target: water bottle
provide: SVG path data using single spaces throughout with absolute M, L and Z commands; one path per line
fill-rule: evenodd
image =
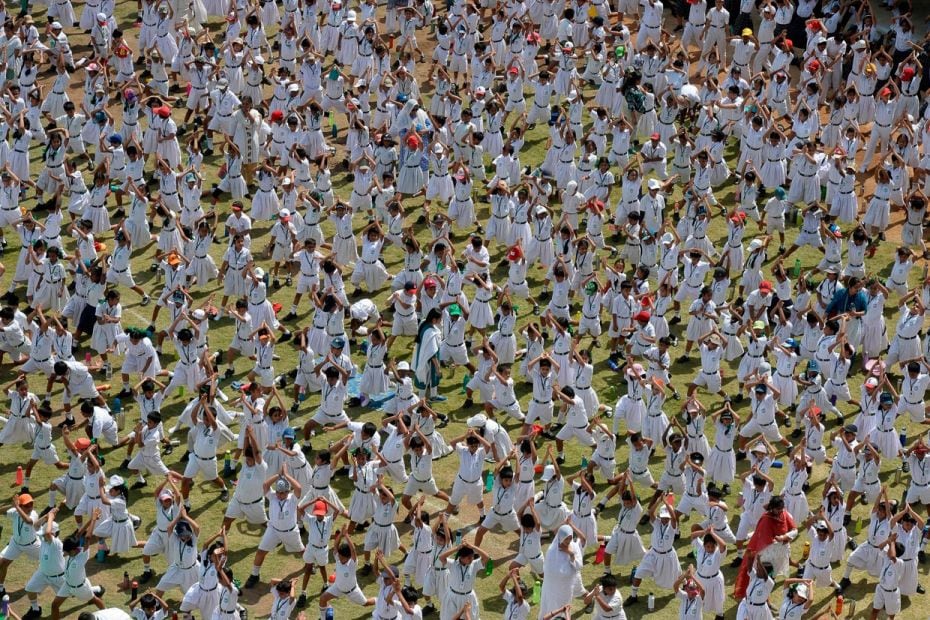
M 232 463 L 231 458 L 231 454 L 229 450 L 227 450 L 224 457 L 223 474 L 224 477 L 228 477 L 232 475 L 233 471 Z
M 325 620 L 334 620 L 334 608 L 330 606 L 326 608 L 325 613 Z
M 800 275 L 801 271 L 801 263 L 799 258 L 796 258 L 793 269 L 793 276 L 796 280 Z
M 300 386 L 299 389 L 298 396 L 298 400 L 301 402 L 305 401 L 307 397 L 306 390 L 305 386 Z
M 460 530 L 456 530 L 455 535 L 455 545 L 457 546 L 461 545 L 462 541 L 462 531 Z
M 86 352 L 84 360 L 85 366 L 89 366 L 91 364 L 92 356 L 90 352 Z
M 106 548 L 104 542 L 100 541 L 97 546 L 96 559 L 97 563 L 104 563 L 106 559 Z
M 602 542 L 597 549 L 594 561 L 594 564 L 601 564 L 604 562 L 606 553 L 606 543 Z
M 811 545 L 810 541 L 805 541 L 802 553 L 802 559 L 806 561 L 809 557 L 810 553 Z
M 485 476 L 485 482 L 484 486 L 485 488 L 485 492 L 489 492 L 493 489 L 494 479 L 494 475 L 492 471 L 488 470 Z
M 332 138 L 336 138 L 338 133 L 338 128 L 336 124 L 334 114 L 332 110 L 330 110 L 329 114 L 330 130 Z
M 776 460 L 772 462 L 772 467 L 779 469 L 783 468 L 784 465 L 782 461 Z
M 138 581 L 134 580 L 131 583 L 131 593 L 132 599 L 136 599 L 138 596 Z
M 655 610 L 655 599 L 654 595 L 651 591 L 648 596 L 647 603 L 647 608 L 650 612 Z
M 904 430 L 899 434 L 899 438 L 900 444 L 902 448 L 906 445 L 907 441 L 907 432 L 908 431 Z
M 112 379 L 113 375 L 113 371 L 112 366 L 109 362 L 105 362 L 105 375 L 107 380 L 108 380 Z
M 360 350 L 362 354 L 367 354 L 369 346 L 369 343 L 367 339 L 363 339 L 360 345 Z
M 9 606 L 10 598 L 8 594 L 4 594 L 4 595 L 0 601 L 0 618 L 4 619 L 8 617 L 9 611 Z
M 844 603 L 844 597 L 841 595 L 837 595 L 836 599 L 835 608 L 835 612 L 838 617 L 842 614 Z
M 462 384 L 461 388 L 460 393 L 465 394 L 467 390 L 467 386 L 471 379 L 471 376 L 467 373 L 466 373 L 463 378 Z
M 540 583 L 534 579 L 532 587 L 531 601 L 533 605 L 539 605 L 541 598 L 541 590 Z
M 586 456 L 582 456 L 580 468 L 583 470 L 587 468 L 589 463 L 587 458 Z
M 485 567 L 485 576 L 491 576 L 493 572 L 493 559 L 489 558 Z
M 930 538 L 930 522 L 926 522 L 922 532 L 921 543 L 920 548 L 923 548 L 924 543 Z

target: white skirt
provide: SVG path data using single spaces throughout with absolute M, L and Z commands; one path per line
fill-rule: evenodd
M 715 445 L 705 463 L 706 475 L 708 479 L 720 484 L 729 484 L 734 480 L 736 467 L 735 452 L 732 448 L 728 451 L 723 451 Z
M 353 491 L 348 512 L 350 521 L 360 524 L 367 521 L 372 518 L 375 512 L 375 506 L 374 499 L 370 493 L 362 493 L 357 491 Z
M 484 301 L 475 300 L 472 305 L 468 319 L 469 324 L 479 330 L 483 330 L 493 325 L 493 315 L 489 303 Z
M 364 540 L 364 549 L 367 551 L 381 550 L 387 559 L 400 548 L 400 541 L 397 529 L 392 523 L 390 526 L 381 526 L 373 523 L 366 533 Z
M 212 257 L 208 255 L 204 258 L 193 257 L 187 269 L 187 275 L 196 279 L 197 286 L 205 287 L 217 277 L 219 272 Z
M 273 191 L 268 192 L 258 189 L 252 201 L 251 216 L 254 221 L 269 221 L 279 214 L 280 208 L 280 203 L 277 194 Z
M 385 371 L 383 365 L 375 368 L 373 368 L 367 364 L 360 380 L 359 391 L 361 394 L 370 395 L 381 394 L 389 391 L 392 385 L 389 376 Z
M 102 538 L 110 538 L 108 545 L 109 549 L 112 554 L 124 553 L 135 547 L 137 542 L 134 531 L 132 519 L 128 518 L 121 522 L 116 521 L 111 517 L 97 524 L 93 532 L 95 536 Z

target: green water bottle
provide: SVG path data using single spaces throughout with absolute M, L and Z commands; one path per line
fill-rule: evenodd
M 532 587 L 531 601 L 533 605 L 539 605 L 541 597 L 541 589 L 540 582 L 534 579 Z
M 582 456 L 581 463 L 581 469 L 584 470 L 586 469 L 589 463 L 588 458 L 587 460 L 586 456 Z
M 489 492 L 493 489 L 494 479 L 494 475 L 492 471 L 488 470 L 485 476 L 485 492 Z
M 462 384 L 460 392 L 461 394 L 465 394 L 467 390 L 468 383 L 470 382 L 471 378 L 471 376 L 467 373 L 466 373 L 463 378 Z
M 329 115 L 330 129 L 332 138 L 336 138 L 338 133 L 338 129 L 335 121 L 334 112 L 330 109 Z
M 491 576 L 493 572 L 493 560 L 490 558 L 488 558 L 487 563 L 485 567 L 485 576 Z
M 800 275 L 801 271 L 801 263 L 799 258 L 796 258 L 795 261 L 793 269 L 793 276 L 796 280 Z

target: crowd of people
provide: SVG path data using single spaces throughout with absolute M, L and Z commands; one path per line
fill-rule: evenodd
M 925 397 L 930 379 L 926 172 L 930 169 L 930 45 L 907 0 L 880 7 L 865 0 L 578 0 L 433 1 L 138 0 L 138 16 L 109 0 L 21 2 L 19 14 L 1 9 L 0 246 L 9 247 L 0 320 L 0 363 L 10 380 L 0 445 L 25 453 L 0 562 L 0 594 L 10 616 L 25 620 L 80 612 L 80 620 L 293 618 L 367 607 L 375 619 L 618 619 L 636 609 L 687 619 L 791 620 L 838 615 L 832 604 L 859 579 L 871 591 L 870 617 L 894 617 L 922 594 L 930 485 Z M 117 558 L 140 558 L 144 569 L 121 583 L 133 599 L 124 606 L 98 582 Z M 271 588 L 271 604 L 248 605 L 249 591 Z M 498 565 L 494 586 L 476 587 Z M 232 554 L 249 550 L 234 575 Z

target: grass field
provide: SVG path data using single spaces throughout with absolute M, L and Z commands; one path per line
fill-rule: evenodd
M 502 617 L 504 604 L 497 591 L 502 567 L 516 554 L 516 537 L 491 533 L 483 544 L 498 570 L 478 580 L 478 595 L 486 618 Z M 273 552 L 263 566 L 261 586 L 246 591 L 241 599 L 253 617 L 269 615 L 268 580 L 298 576 L 302 566 L 299 557 Z M 116 588 L 126 570 L 132 577 L 141 574 L 142 563 L 139 552 L 88 565 L 91 582 L 107 586 L 107 606 L 124 606 L 130 596 Z M 462 369 L 445 373 L 440 392 L 449 398 L 436 409 L 449 414 L 452 422 L 443 432 L 447 440 L 462 433 L 465 418 L 479 410 L 463 410 Z M 229 560 L 237 578 L 245 581 L 262 531 L 239 522 L 232 527 Z M 218 531 L 225 508 L 213 487 L 199 484 L 192 493 L 193 515 L 202 527 L 202 539 Z M 622 379 L 607 367 L 605 348 L 594 349 L 596 373 L 594 383 L 602 402 L 612 407 L 621 394 Z M 22 614 L 28 608 L 21 588 L 36 566 L 21 559 L 12 566 L 6 581 L 15 610 Z M 627 611 L 628 615 L 646 612 L 645 597 L 654 591 L 656 598 L 655 618 L 675 618 L 679 608 L 669 592 L 659 591 L 648 581 L 641 586 L 642 604 Z M 131 511 L 144 521 L 137 535 L 143 541 L 154 524 L 150 492 L 159 482 L 151 478 L 147 491 L 132 491 Z M 154 245 L 134 255 L 133 268 L 137 282 L 153 296 L 162 288 L 148 269 L 154 253 Z M 875 584 L 858 570 L 844 598 L 858 601 L 856 617 L 865 617 Z M 12 486 L 16 467 L 29 459 L 30 448 L 6 445 L 0 463 L 0 476 Z M 137 294 L 123 292 L 124 327 L 149 325 L 150 307 L 141 308 Z M 546 126 L 532 130 L 521 158 L 525 165 L 539 164 L 546 152 Z M 57 472 L 40 465 L 33 474 L 31 487 L 39 511 L 47 504 L 47 486 Z M 224 319 L 210 325 L 210 344 L 216 350 L 225 350 L 233 332 L 232 321 Z M 137 9 L 134 2 L 119 2 L 116 14 L 132 45 L 139 30 L 131 26 Z M 894 242 L 882 243 L 876 257 L 868 262 L 875 275 L 887 276 Z M 440 488 L 449 488 L 458 465 L 454 457 L 448 457 L 436 464 L 435 471 Z M 295 366 L 296 351 L 289 343 L 277 347 L 276 373 L 289 370 Z M 890 486 L 892 498 L 900 498 L 908 479 L 895 483 L 897 464 L 884 463 L 882 477 Z M 925 596 L 906 602 L 900 617 L 906 620 L 927 617 Z M 675 365 L 673 382 L 681 391 L 696 371 L 697 362 Z M 267 269 L 271 263 L 259 254 L 266 241 L 267 226 L 260 225 L 252 232 L 257 263 Z M 815 465 L 811 481 L 811 505 L 818 501 L 828 467 Z M 450 521 L 453 528 L 472 528 L 478 518 L 474 508 L 465 508 Z M 163 409 L 167 426 L 173 423 L 186 401 L 175 393 Z M 368 618 L 371 611 L 336 602 L 335 611 L 338 618 Z M 565 474 L 576 472 L 583 454 L 576 443 L 567 445 Z M 301 426 L 318 404 L 318 396 L 312 395 L 291 419 L 293 426 Z M 399 338 L 389 355 L 399 361 L 411 358 L 412 339 Z M 618 509 L 614 502 L 599 518 L 599 533 L 607 535 L 615 522 Z M 821 613 L 833 605 L 834 593 L 818 589 L 813 610 Z M 334 185 L 338 195 L 346 198 L 350 189 L 344 169 L 334 170 Z M 270 290 L 270 298 L 289 309 L 294 290 L 286 286 L 278 291 Z M 692 521 L 682 523 L 683 536 L 676 547 L 684 568 L 688 564 L 687 532 Z M 8 269 L 0 284 L 7 286 L 17 254 L 12 242 L 2 258 Z M 715 244 L 721 247 L 727 231 L 721 217 L 716 217 L 710 231 Z M 384 256 L 389 271 L 396 272 L 402 264 L 400 251 L 389 247 Z M 353 419 L 378 422 L 381 412 L 353 408 L 348 412 Z M 587 555 L 583 581 L 591 585 L 602 569 L 593 565 L 593 554 Z M 726 369 L 725 388 L 732 395 L 738 391 L 734 364 Z M 70 35 L 76 59 L 86 52 L 86 35 Z M 311 596 L 308 617 L 314 617 L 320 577 L 315 577 L 308 591 Z M 221 159 L 214 157 L 206 159 L 207 185 L 214 180 Z M 723 206 L 734 205 L 731 182 L 716 193 Z M 533 268 L 529 276 L 532 292 L 538 293 L 546 274 Z M 305 299 L 292 329 L 308 324 L 310 307 Z M 805 269 L 811 269 L 820 258 L 808 250 L 797 254 Z M 115 473 L 123 451 L 106 452 L 108 473 Z M 178 461 L 184 450 L 177 450 L 164 461 L 176 472 L 184 469 Z M 245 360 L 237 360 L 235 378 L 242 381 L 251 364 Z M 345 479 L 333 482 L 347 503 L 351 483 Z M 626 596 L 631 566 L 613 567 L 624 576 L 621 589 Z M 171 368 L 178 356 L 166 345 L 162 365 Z M 32 391 L 44 394 L 44 377 L 30 376 Z M 902 419 L 899 428 L 912 438 L 921 430 Z M 411 224 L 418 215 L 419 199 L 406 204 Z M 521 305 L 518 327 L 533 319 L 526 304 Z M 0 382 L 13 379 L 16 371 L 6 364 L 0 371 Z M 857 394 L 863 377 L 860 371 L 849 379 L 853 394 Z M 62 532 L 74 530 L 71 516 L 62 512 Z M 369 596 L 376 592 L 371 577 L 359 580 Z M 651 461 L 654 476 L 659 479 L 663 454 Z M 313 441 L 314 448 L 324 447 L 334 436 L 317 436 Z M 902 216 L 896 212 L 889 240 L 897 236 Z M 152 561 L 157 575 L 162 574 L 166 565 L 163 556 Z M 506 282 L 506 270 L 497 267 L 492 274 L 496 282 Z M 480 202 L 477 207 L 480 219 L 488 218 L 488 203 Z M 225 244 L 212 247 L 212 254 L 219 265 Z M 227 198 L 217 205 L 222 219 L 230 211 Z M 708 410 L 717 408 L 720 398 L 702 398 Z M 778 491 L 781 486 L 784 469 L 772 469 Z M 39 598 L 48 614 L 52 595 L 48 591 Z M 618 451 L 618 466 L 624 468 L 628 457 L 625 448 Z M 454 231 L 459 247 L 472 231 Z M 83 76 L 78 72 L 73 76 L 72 89 L 80 90 Z M 736 601 L 728 599 L 727 618 L 735 617 Z M 173 590 L 165 599 L 177 605 L 182 593 Z M 216 20 L 210 26 L 217 42 L 223 36 Z M 858 505 L 854 518 L 867 518 L 868 508 Z M 432 499 L 426 501 L 429 511 L 441 509 L 442 503 Z M 492 254 L 492 266 L 503 258 L 499 245 Z M 74 618 L 79 608 L 67 604 L 62 611 Z M 380 308 L 390 291 L 383 291 L 374 297 Z M 204 300 L 210 291 L 193 292 L 197 304 Z M 519 384 L 517 394 L 525 403 L 529 391 Z M 670 400 L 665 412 L 672 416 L 679 403 Z M 727 583 L 731 585 L 736 571 L 725 568 Z M 33 147 L 32 158 L 38 163 L 42 147 Z M 356 363 L 362 368 L 365 359 L 354 349 Z M 55 436 L 60 455 L 65 453 L 57 430 Z M 734 515 L 736 498 L 734 493 L 727 500 Z M 427 231 L 417 228 L 420 242 L 427 240 Z M 365 225 L 364 218 L 356 217 L 356 232 Z M 57 390 L 52 403 L 60 408 L 61 394 Z M 920 565 L 921 580 L 926 580 L 928 566 Z M 115 375 L 110 398 L 120 389 Z M 745 404 L 736 410 L 745 418 L 749 410 Z M 83 359 L 85 348 L 75 350 L 76 359 Z M 409 526 L 400 526 L 402 540 L 407 536 Z M 131 408 L 127 420 L 134 421 L 138 413 Z M 793 556 L 801 555 L 801 543 L 796 543 Z M 682 353 L 683 346 L 672 351 L 673 359 Z M 855 413 L 847 406 L 843 411 L 850 419 Z M 889 331 L 894 325 L 889 302 Z M 513 430 L 517 426 L 507 419 L 504 425 Z M 361 547 L 362 535 L 355 535 L 355 543 Z M 324 224 L 325 234 L 332 235 L 331 226 Z M 838 568 L 833 575 L 838 581 L 843 572 Z M 344 142 L 345 130 L 341 130 L 337 141 Z M 165 328 L 164 312 L 157 325 Z M 642 528 L 644 540 L 648 541 L 648 528 Z M 774 595 L 773 602 L 780 604 L 781 594 Z M 29 209 L 36 203 L 31 198 L 25 205 Z M 35 15 L 37 23 L 44 23 L 40 13 Z M 681 197 L 677 187 L 670 198 Z M 41 82 L 47 86 L 51 79 L 46 75 Z M 740 462 L 738 472 L 744 471 L 745 462 Z M 390 560 L 402 562 L 399 553 Z M 221 386 L 230 393 L 228 381 Z M 268 29 L 270 40 L 276 29 Z M 103 240 L 112 247 L 112 238 Z M 178 123 L 182 113 L 175 111 Z M 731 149 L 731 162 L 737 154 Z M 682 326 L 673 328 L 680 335 Z

